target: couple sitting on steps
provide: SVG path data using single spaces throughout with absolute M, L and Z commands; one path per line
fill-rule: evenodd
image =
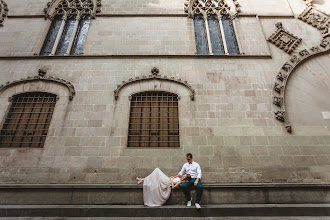
M 183 166 L 180 172 L 175 176 L 167 177 L 158 167 L 148 176 L 144 178 L 136 178 L 138 184 L 143 183 L 143 191 L 144 205 L 152 207 L 158 206 L 162 206 L 166 202 L 170 195 L 171 189 L 175 189 L 181 185 L 183 191 L 185 196 L 188 201 L 186 206 L 191 206 L 192 198 L 191 199 L 190 188 L 192 186 L 197 187 L 197 193 L 195 203 L 196 208 L 201 209 L 200 202 L 203 188 L 200 180 L 202 175 L 200 165 L 193 161 L 193 156 L 189 152 L 186 156 L 187 162 Z

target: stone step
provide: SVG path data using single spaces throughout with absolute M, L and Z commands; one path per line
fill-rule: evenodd
M 0 217 L 213 217 L 234 216 L 238 217 L 243 216 L 257 216 L 272 217 L 276 216 L 280 217 L 287 216 L 308 216 L 313 217 L 317 216 L 321 217 L 330 216 L 330 204 L 249 204 L 234 204 L 229 205 L 204 205 L 201 210 L 197 210 L 194 206 L 190 207 L 175 205 L 171 205 L 153 208 L 142 206 L 144 205 L 79 205 L 0 205 Z

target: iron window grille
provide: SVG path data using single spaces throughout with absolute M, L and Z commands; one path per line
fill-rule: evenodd
M 144 92 L 142 93 L 136 94 L 131 97 L 130 119 L 129 124 L 128 147 L 180 147 L 179 138 L 179 128 L 178 105 L 178 96 L 174 94 L 165 92 Z
M 0 133 L 0 147 L 27 147 L 42 148 L 44 145 L 47 136 L 48 130 L 55 106 L 57 98 L 57 96 L 53 94 L 47 93 L 31 93 L 25 93 L 14 96 L 11 101 L 12 102 L 8 113 Z

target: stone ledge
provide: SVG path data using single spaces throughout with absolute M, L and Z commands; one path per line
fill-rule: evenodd
M 47 184 L 4 184 L 0 186 L 0 205 L 138 205 L 143 204 L 143 191 L 141 185 L 119 184 L 113 184 L 109 185 L 105 184 Z M 330 204 L 330 184 L 287 184 L 289 183 L 268 184 L 264 183 L 256 184 L 204 184 L 202 203 L 207 205 L 232 204 Z M 169 205 L 181 205 L 185 204 L 185 199 L 181 190 L 177 189 L 172 191 L 171 195 L 166 204 Z M 192 194 L 193 200 L 195 197 L 195 189 Z
M 64 56 L 41 56 L 37 55 L 33 56 L 0 56 L 0 60 L 32 60 L 47 59 L 51 60 L 58 59 L 134 59 L 151 59 L 155 58 L 178 59 L 272 59 L 272 55 L 192 55 L 144 55 L 133 54 L 129 55 L 88 55 L 70 56 L 72 55 Z
M 10 189 L 14 188 L 21 189 L 19 188 L 25 189 L 23 188 L 32 189 L 43 189 L 47 188 L 50 189 L 54 188 L 65 189 L 78 189 L 82 188 L 95 189 L 142 189 L 142 185 L 132 184 L 0 184 L 0 189 Z M 205 188 L 302 188 L 300 187 L 307 188 L 330 188 L 330 183 L 226 183 L 210 184 L 204 183 L 203 186 Z
M 193 207 L 179 206 L 166 206 L 150 208 L 141 205 L 137 206 L 110 206 L 106 205 L 90 206 L 72 206 L 68 205 L 42 206 L 0 206 L 0 216 L 3 217 L 79 217 L 207 217 L 230 216 L 330 216 L 330 205 L 318 204 L 308 204 L 304 205 L 298 204 L 283 204 L 285 205 L 273 204 L 266 205 L 262 204 L 248 205 L 237 204 L 237 205 L 212 205 L 203 206 L 202 210 L 197 210 Z

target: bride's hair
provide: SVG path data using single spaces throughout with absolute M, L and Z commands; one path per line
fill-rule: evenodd
M 191 179 L 191 175 L 190 174 L 186 174 L 186 178 L 182 181 L 187 182 L 189 182 Z

